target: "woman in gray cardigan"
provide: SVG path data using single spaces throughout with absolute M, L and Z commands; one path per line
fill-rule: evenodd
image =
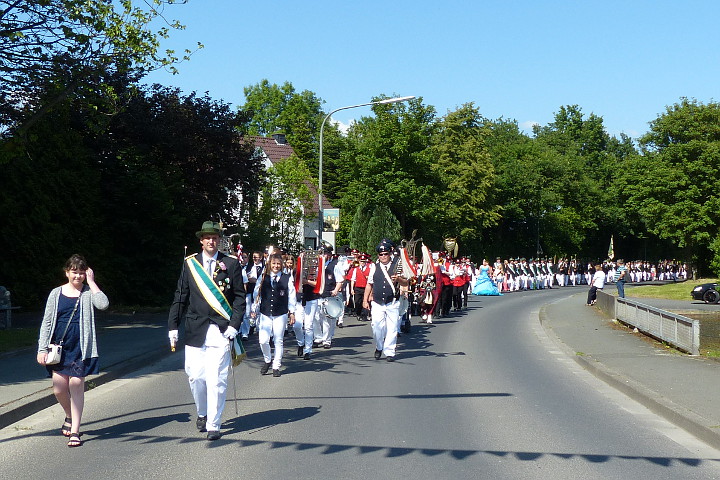
M 109 304 L 108 298 L 95 283 L 94 274 L 83 257 L 77 254 L 69 257 L 64 269 L 68 282 L 52 290 L 48 298 L 40 330 L 37 358 L 38 363 L 46 367 L 52 379 L 54 394 L 65 412 L 65 421 L 61 428 L 62 434 L 68 438 L 68 447 L 76 447 L 82 445 L 80 438 L 80 426 L 84 403 L 85 376 L 98 373 L 98 358 L 94 312 L 94 308 L 105 310 Z M 49 343 L 58 344 L 62 342 L 63 349 L 60 363 L 46 366 Z

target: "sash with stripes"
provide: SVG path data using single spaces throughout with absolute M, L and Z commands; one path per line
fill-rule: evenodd
M 225 319 L 229 321 L 232 314 L 232 309 L 226 297 L 217 287 L 213 280 L 194 256 L 187 257 L 186 262 L 193 278 L 202 295 L 212 309 Z

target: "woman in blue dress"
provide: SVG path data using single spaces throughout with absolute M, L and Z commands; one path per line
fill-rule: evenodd
M 94 273 L 82 256 L 76 254 L 69 258 L 64 267 L 67 283 L 52 290 L 48 298 L 40 330 L 37 358 L 39 364 L 45 366 L 52 381 L 54 393 L 65 413 L 65 420 L 61 428 L 61 433 L 68 438 L 68 447 L 76 447 L 82 445 L 80 437 L 80 425 L 84 406 L 85 376 L 98 373 L 98 358 L 94 312 L 95 308 L 105 310 L 109 304 L 107 296 L 102 292 L 95 282 Z M 62 355 L 59 363 L 51 365 L 46 364 L 49 343 L 62 344 Z
M 493 295 L 503 295 L 498 290 L 496 285 L 491 279 L 489 274 L 490 268 L 488 261 L 484 258 L 483 265 L 479 268 L 480 271 L 475 282 L 472 292 L 475 295 L 482 295 L 486 296 Z

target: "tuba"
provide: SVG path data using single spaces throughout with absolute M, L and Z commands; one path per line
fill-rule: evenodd
M 458 254 L 459 246 L 455 237 L 448 237 L 443 240 L 443 246 L 445 250 L 448 254 L 450 258 L 455 258 Z
M 324 285 L 324 259 L 320 250 L 315 250 L 309 249 L 304 251 L 298 256 L 295 274 L 295 287 L 297 292 L 301 291 L 303 286 L 307 281 L 316 282 L 312 292 L 319 294 L 323 291 Z

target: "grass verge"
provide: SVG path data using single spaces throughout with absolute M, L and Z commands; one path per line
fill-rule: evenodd
M 14 328 L 7 330 L 0 330 L 0 353 L 19 349 L 32 346 L 37 344 L 39 333 L 39 329 L 34 327 L 32 328 Z
M 643 298 L 655 298 L 675 300 L 692 300 L 691 291 L 697 286 L 706 283 L 714 283 L 719 279 L 707 278 L 705 279 L 688 280 L 684 282 L 671 283 L 662 285 L 639 285 L 635 288 L 626 291 L 628 296 Z M 631 283 L 629 285 L 635 285 Z

